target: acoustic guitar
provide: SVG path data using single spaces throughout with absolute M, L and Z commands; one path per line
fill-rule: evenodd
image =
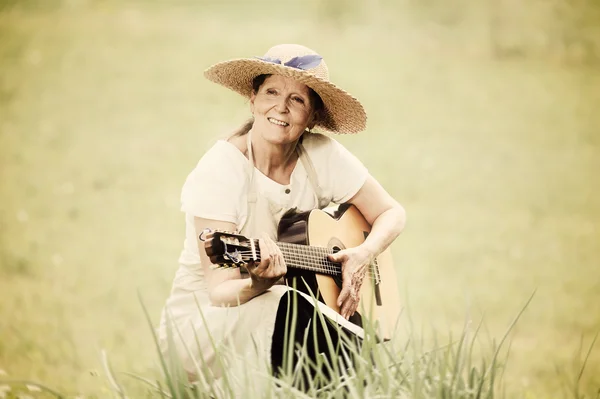
M 327 256 L 340 250 L 360 245 L 370 232 L 371 227 L 354 205 L 343 205 L 331 213 L 318 209 L 306 212 L 297 212 L 293 209 L 287 212 L 279 223 L 277 244 L 283 255 L 288 269 L 285 279 L 286 284 L 306 293 L 316 295 L 318 299 L 339 313 L 340 309 L 336 302 L 341 290 L 342 280 L 341 264 L 330 261 Z M 389 247 L 368 265 L 368 270 L 361 288 L 359 308 L 350 321 L 361 326 L 364 319 L 368 319 L 376 329 L 380 338 L 387 340 L 391 338 L 400 314 L 400 304 L 396 276 Z M 214 231 L 210 237 L 205 240 L 205 250 L 212 263 L 228 267 L 238 267 L 250 262 L 259 262 L 261 258 L 258 241 L 235 233 L 220 231 Z

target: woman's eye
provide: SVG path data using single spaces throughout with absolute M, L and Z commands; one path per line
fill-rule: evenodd
M 276 91 L 273 89 L 267 89 L 266 92 L 266 94 L 272 95 L 276 94 Z
M 293 100 L 298 103 L 300 104 L 304 104 L 304 100 L 302 98 L 298 97 L 293 97 Z

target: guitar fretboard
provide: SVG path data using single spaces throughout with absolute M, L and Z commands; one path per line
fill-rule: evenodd
M 337 276 L 341 276 L 341 265 L 330 261 L 327 256 L 335 252 L 331 249 L 322 247 L 302 245 L 283 242 L 276 242 L 282 253 L 288 267 L 302 269 L 322 274 Z M 258 240 L 254 240 L 256 250 L 256 260 L 260 262 L 260 252 L 258 249 Z

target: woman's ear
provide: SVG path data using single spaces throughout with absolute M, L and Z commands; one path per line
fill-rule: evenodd
M 320 111 L 317 110 L 317 111 L 312 112 L 312 114 L 309 122 L 307 126 L 309 130 L 313 130 L 311 129 L 319 122 L 320 118 Z
M 256 93 L 253 91 L 251 94 L 249 102 L 250 102 L 250 110 L 252 115 L 254 115 L 254 101 L 256 97 Z

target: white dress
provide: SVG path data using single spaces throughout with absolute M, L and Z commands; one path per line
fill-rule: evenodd
M 157 336 L 164 356 L 176 354 L 185 370 L 192 378 L 217 379 L 223 375 L 224 370 L 220 357 L 214 353 L 228 353 L 265 372 L 269 372 L 271 343 L 279 300 L 288 288 L 282 285 L 275 285 L 265 293 L 240 306 L 227 308 L 211 306 L 208 296 L 199 257 L 194 221 L 194 217 L 233 222 L 246 237 L 257 237 L 260 232 L 267 232 L 275 241 L 276 228 L 281 217 L 287 210 L 294 207 L 301 211 L 324 207 L 332 203 L 344 203 L 357 193 L 367 178 L 368 172 L 361 162 L 336 141 L 321 134 L 305 134 L 299 152 L 301 162 L 297 162 L 288 185 L 282 185 L 268 178 L 252 165 L 252 153 L 249 160 L 232 144 L 226 141 L 218 141 L 202 158 L 187 178 L 182 191 L 182 210 L 186 215 L 186 237 L 171 292 L 162 314 Z M 230 372 L 231 364 L 225 367 Z

